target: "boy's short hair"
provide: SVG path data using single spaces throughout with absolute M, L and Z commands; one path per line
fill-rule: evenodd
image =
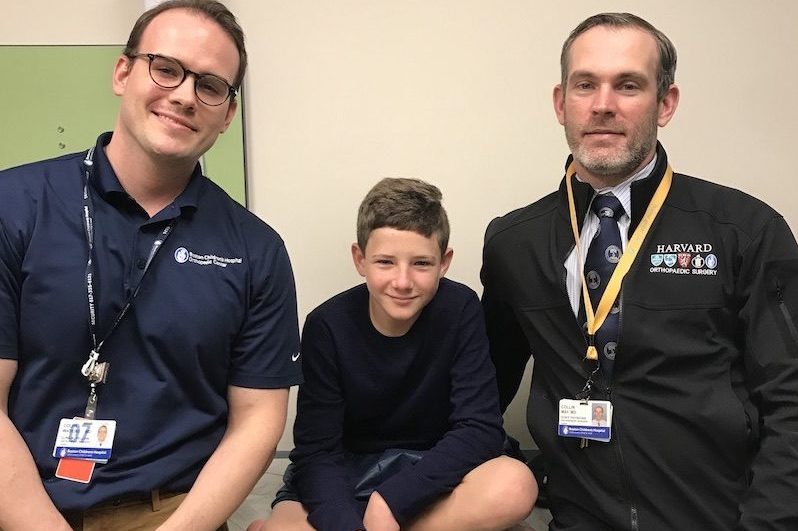
M 385 227 L 401 230 L 410 230 L 427 237 L 436 235 L 443 256 L 447 248 L 450 231 L 447 214 L 441 203 L 442 195 L 437 187 L 421 180 L 409 178 L 383 178 L 367 194 L 360 205 L 357 218 L 357 241 L 361 251 L 365 252 L 366 245 L 371 232 L 379 228 Z

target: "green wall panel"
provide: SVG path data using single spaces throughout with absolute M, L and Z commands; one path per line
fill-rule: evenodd
M 0 46 L 0 70 L 3 80 L 0 84 L 0 169 L 87 149 L 94 144 L 99 133 L 113 129 L 119 99 L 112 93 L 111 80 L 114 64 L 123 46 L 67 46 Z M 203 165 L 205 173 L 222 187 L 239 203 L 246 204 L 242 105 L 240 101 L 236 117 L 227 132 L 220 136 L 213 148 L 204 156 Z

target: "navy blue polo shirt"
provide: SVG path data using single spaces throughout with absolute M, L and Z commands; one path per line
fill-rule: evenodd
M 102 347 L 100 361 L 111 362 L 107 382 L 99 388 L 96 418 L 118 421 L 111 462 L 97 466 L 89 485 L 54 478 L 53 444 L 60 419 L 84 415 L 89 385 L 79 371 L 92 347 L 85 275 L 88 247 L 82 221 L 85 151 L 0 172 L 0 358 L 18 360 L 18 371 L 9 395 L 9 414 L 31 451 L 48 494 L 61 510 L 84 509 L 116 497 L 155 489 L 189 489 L 226 430 L 228 385 L 253 388 L 285 388 L 301 382 L 295 288 L 291 267 L 283 241 L 273 229 L 236 203 L 197 168 L 182 195 L 152 219 L 122 188 L 103 150 L 111 136 L 109 132 L 98 138 L 90 189 L 94 207 L 95 261 L 94 292 L 97 303 L 98 335 L 103 338 L 139 280 L 142 284 L 130 310 Z M 174 221 L 174 228 L 142 277 L 151 246 L 167 224 Z

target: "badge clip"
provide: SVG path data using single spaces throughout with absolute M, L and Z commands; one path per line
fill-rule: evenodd
M 97 363 L 98 357 L 99 359 L 99 354 L 96 350 L 92 349 L 87 360 L 82 367 L 81 372 L 84 376 L 91 379 L 91 375 Z

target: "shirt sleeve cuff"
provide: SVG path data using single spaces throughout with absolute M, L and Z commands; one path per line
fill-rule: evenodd
M 440 487 L 412 473 L 412 469 L 393 476 L 376 489 L 389 506 L 394 517 L 399 524 L 403 526 L 423 511 L 443 493 Z

